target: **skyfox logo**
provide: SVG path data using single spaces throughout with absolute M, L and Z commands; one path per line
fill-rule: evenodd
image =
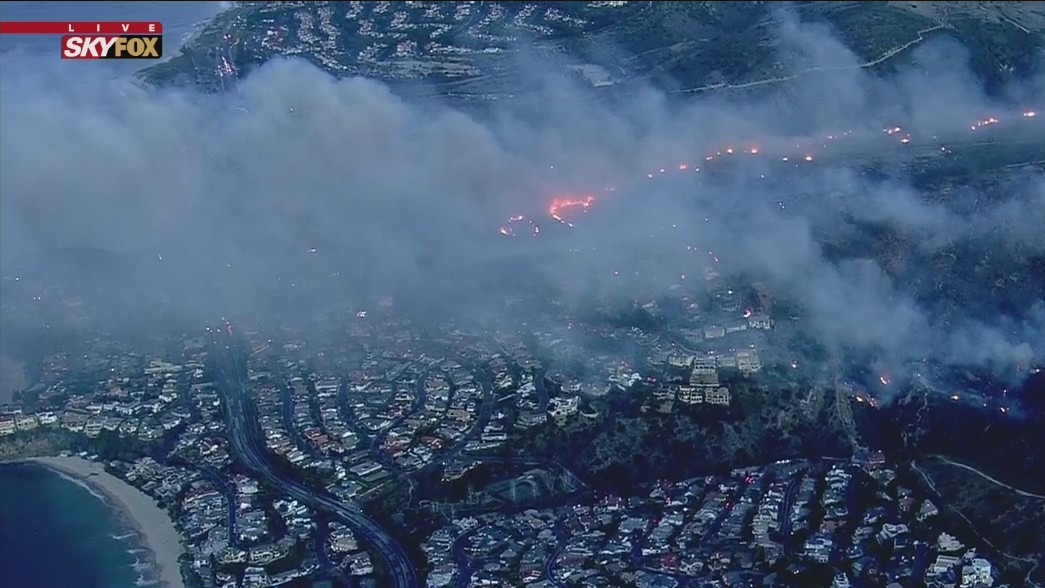
M 62 59 L 159 59 L 162 55 L 162 36 L 64 36 L 62 40 Z

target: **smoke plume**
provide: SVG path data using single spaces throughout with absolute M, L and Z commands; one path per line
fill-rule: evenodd
M 495 310 L 507 299 L 548 296 L 580 306 L 622 293 L 653 298 L 712 292 L 722 285 L 751 281 L 801 309 L 799 326 L 826 348 L 848 350 L 897 371 L 930 355 L 949 365 L 971 365 L 1002 373 L 1039 361 L 1045 348 L 1045 325 L 1039 268 L 1045 252 L 1045 178 L 1039 169 L 990 168 L 990 181 L 948 186 L 942 171 L 1042 142 L 1045 132 L 1025 111 L 1043 98 L 1040 81 L 1010 89 L 1020 102 L 989 99 L 946 39 L 910 48 L 896 74 L 877 75 L 824 29 L 785 18 L 779 28 L 779 49 L 796 78 L 749 92 L 672 94 L 649 88 L 611 97 L 570 78 L 549 74 L 561 64 L 530 61 L 519 66 L 538 90 L 476 113 L 442 101 L 407 101 L 376 80 L 332 78 L 304 61 L 279 59 L 265 65 L 228 93 L 208 96 L 184 89 L 149 89 L 43 66 L 5 71 L 0 90 L 0 150 L 5 306 L 25 310 L 47 281 L 106 287 L 88 306 L 127 316 L 150 306 L 157 291 L 189 322 L 232 312 L 303 320 L 328 307 L 361 308 L 385 294 L 439 315 L 565 331 L 564 323 L 540 299 L 507 317 Z M 590 196 L 592 206 L 563 208 L 563 224 L 548 216 L 551 201 Z M 104 252 L 105 261 L 89 266 L 67 260 L 85 251 Z M 992 116 L 1000 122 L 971 129 Z

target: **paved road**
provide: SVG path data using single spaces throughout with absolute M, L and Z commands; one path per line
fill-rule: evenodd
M 219 368 L 219 390 L 223 393 L 228 409 L 229 440 L 237 457 L 249 468 L 265 478 L 287 495 L 297 499 L 319 510 L 327 511 L 340 519 L 349 526 L 361 541 L 376 552 L 391 576 L 393 586 L 397 588 L 411 588 L 419 585 L 415 569 L 402 547 L 389 536 L 378 524 L 356 507 L 348 506 L 327 495 L 320 494 L 290 479 L 275 469 L 269 461 L 263 446 L 257 436 L 248 405 L 250 392 L 243 361 L 236 357 L 235 350 L 220 344 L 216 349 Z
M 1008 559 L 1033 564 L 1029 570 L 1025 578 L 1025 584 L 1030 587 L 1035 588 L 1039 588 L 1040 584 L 1036 583 L 1033 579 L 1033 574 L 1041 563 L 1038 559 L 1030 557 L 1015 556 L 1000 550 L 990 541 L 985 538 L 980 534 L 972 520 L 960 510 L 953 509 L 969 526 L 979 539 L 982 542 Z M 922 470 L 915 461 L 911 461 L 911 466 L 914 471 L 918 473 L 936 497 L 942 496 L 936 487 L 931 477 Z
M 903 44 L 893 47 L 881 54 L 877 58 L 858 64 L 844 66 L 814 67 L 808 68 L 791 75 L 770 78 L 743 83 L 735 84 L 723 82 L 697 87 L 674 90 L 673 93 L 696 93 L 719 90 L 733 90 L 775 84 L 794 80 L 804 76 L 821 73 L 835 73 L 870 68 L 880 64 L 902 53 L 911 47 L 923 41 L 927 33 L 945 28 L 944 25 L 936 25 L 918 31 L 915 38 Z
M 554 531 L 556 538 L 556 544 L 549 554 L 545 562 L 545 570 L 544 568 L 545 579 L 558 588 L 564 588 L 565 585 L 555 576 L 554 569 L 557 559 L 564 549 L 569 538 L 569 531 L 564 525 L 561 517 L 556 520 L 554 527 Z
M 458 536 L 454 541 L 451 547 L 451 553 L 454 561 L 458 568 L 458 573 L 454 585 L 458 588 L 465 588 L 469 585 L 472 573 L 470 563 L 470 559 L 464 551 L 464 547 L 469 537 L 475 534 L 482 527 L 480 526 Z
M 794 473 L 787 485 L 778 515 L 778 523 L 784 548 L 786 554 L 791 555 L 794 551 L 794 543 L 791 536 L 792 530 L 791 511 L 794 499 L 802 480 L 805 476 L 805 470 L 799 470 Z
M 236 526 L 236 492 L 229 481 L 220 472 L 209 466 L 204 466 L 199 469 L 206 478 L 214 484 L 216 489 L 224 495 L 226 501 L 227 519 L 227 527 L 230 545 L 238 547 L 240 544 L 238 532 Z
M 296 424 L 295 419 L 294 408 L 295 400 L 289 382 L 284 381 L 279 384 L 278 391 L 280 398 L 280 412 L 284 428 L 298 449 L 312 457 L 319 457 L 318 453 L 315 449 L 302 435 Z
M 398 471 L 402 474 L 402 469 L 382 448 L 391 431 L 422 410 L 427 399 L 427 392 L 425 385 L 431 371 L 425 368 L 417 378 L 414 391 L 414 398 L 411 403 L 411 407 L 400 416 L 394 419 L 389 426 L 385 427 L 373 434 L 370 440 L 370 451 L 376 461 L 393 472 Z M 401 369 L 393 378 L 389 378 L 389 382 L 393 382 L 409 367 L 413 366 L 415 362 L 411 362 Z
M 713 539 L 717 536 L 720 529 L 735 507 L 746 489 L 751 484 L 746 480 L 741 480 L 730 494 L 727 504 L 716 517 L 700 540 L 699 545 L 703 548 L 708 547 Z
M 482 396 L 478 415 L 472 427 L 449 449 L 416 471 L 399 473 L 400 478 L 419 476 L 425 474 L 450 462 L 462 453 L 466 444 L 480 435 L 491 418 L 494 408 L 494 403 L 492 393 L 492 387 L 489 375 L 480 369 L 473 367 L 472 371 L 476 382 L 481 386 Z
M 1019 495 L 1030 498 L 1045 499 L 1045 495 L 1030 492 L 1019 489 L 998 480 L 971 466 L 952 460 L 942 455 L 936 455 L 932 456 L 950 465 L 961 468 L 974 473 L 994 484 L 1005 488 Z

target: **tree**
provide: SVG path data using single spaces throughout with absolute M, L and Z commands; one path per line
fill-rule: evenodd
M 98 436 L 89 443 L 91 449 L 101 457 L 103 461 L 133 461 L 151 454 L 155 446 L 136 437 L 120 435 L 117 431 L 102 430 Z

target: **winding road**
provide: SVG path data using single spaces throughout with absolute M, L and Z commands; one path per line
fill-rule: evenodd
M 328 512 L 348 525 L 361 541 L 377 554 L 383 566 L 389 572 L 392 586 L 396 588 L 412 588 L 419 585 L 415 568 L 402 547 L 373 520 L 365 515 L 359 508 L 339 502 L 331 496 L 319 493 L 289 478 L 273 467 L 257 434 L 249 404 L 250 391 L 245 363 L 237 357 L 234 342 L 230 339 L 227 345 L 216 345 L 214 350 L 218 365 L 217 382 L 227 407 L 229 441 L 237 458 L 247 467 L 267 480 L 285 494 L 309 505 L 316 509 Z
M 888 50 L 876 59 L 855 65 L 843 66 L 812 67 L 787 76 L 776 77 L 739 84 L 719 83 L 698 87 L 677 90 L 676 93 L 696 93 L 708 91 L 721 90 L 741 89 L 791 81 L 810 74 L 852 71 L 874 67 L 892 58 L 924 40 L 926 33 L 946 28 L 943 24 L 917 31 L 917 37 L 906 43 Z
M 1045 500 L 1045 495 L 1037 494 L 1019 489 L 998 480 L 971 466 L 958 462 L 952 460 L 942 455 L 934 455 L 929 456 L 940 460 L 950 465 L 967 470 L 976 474 L 988 481 L 1011 491 L 1017 494 L 1025 497 Z
M 1032 557 L 1015 556 L 1000 550 L 995 545 L 980 534 L 975 525 L 963 512 L 957 509 L 953 509 L 969 526 L 981 541 L 1009 560 L 1033 564 L 1026 574 L 1024 584 L 1031 588 L 1040 588 L 1041 585 L 1033 580 L 1033 575 L 1042 562 Z M 913 460 L 910 467 L 919 474 L 935 495 L 941 496 L 930 476 L 916 464 Z M 949 460 L 940 456 L 935 456 L 950 464 L 966 468 L 1001 486 L 1014 490 L 1011 487 L 989 477 L 975 469 Z

